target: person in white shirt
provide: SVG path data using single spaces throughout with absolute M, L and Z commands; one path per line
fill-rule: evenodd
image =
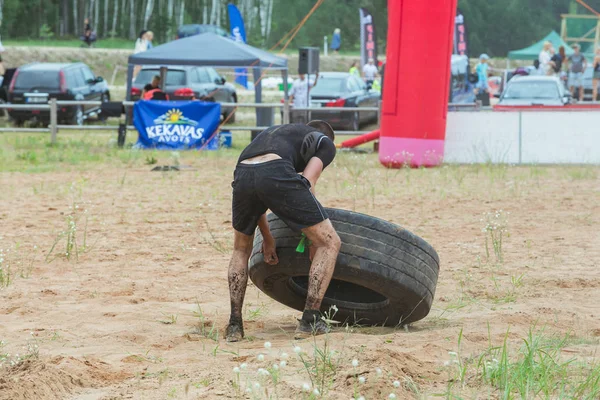
M 290 101 L 294 108 L 305 108 L 309 107 L 309 93 L 310 89 L 316 85 L 318 80 L 319 75 L 317 72 L 314 83 L 309 82 L 305 74 L 299 74 L 299 78 L 294 81 L 290 93 Z M 294 113 L 293 117 L 291 122 L 300 122 L 304 123 L 304 116 L 308 114 L 306 110 L 305 112 L 300 112 Z
M 538 59 L 539 63 L 539 75 L 549 75 L 551 66 L 550 61 L 551 63 L 551 57 L 550 50 L 552 47 L 552 43 L 549 41 L 545 41 L 543 48 L 539 55 Z
M 363 77 L 367 85 L 368 90 L 369 88 L 370 90 L 372 86 L 374 81 L 378 76 L 378 70 L 376 66 L 374 64 L 374 60 L 373 58 L 369 58 L 368 62 L 363 68 Z

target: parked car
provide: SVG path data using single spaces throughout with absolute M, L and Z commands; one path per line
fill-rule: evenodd
M 498 104 L 500 106 L 521 106 L 525 105 L 538 106 L 559 106 L 571 103 L 571 95 L 565 88 L 563 83 L 558 77 L 546 76 L 514 76 L 508 83 L 506 88 L 500 97 Z
M 85 63 L 34 63 L 19 67 L 15 72 L 10 84 L 8 94 L 8 102 L 14 104 L 47 104 L 50 98 L 54 98 L 58 100 L 70 100 L 99 101 L 106 102 L 110 100 L 110 94 L 108 86 L 102 77 L 96 77 L 90 68 Z M 83 125 L 85 119 L 98 116 L 100 112 L 100 106 L 62 106 L 58 108 L 58 119 L 59 123 L 78 125 Z M 28 120 L 36 120 L 43 123 L 49 123 L 51 112 L 44 110 L 9 109 L 9 114 L 15 123 L 19 125 Z
M 212 68 L 208 67 L 169 67 L 166 76 L 164 92 L 171 97 L 175 96 L 175 92 L 187 88 L 192 90 L 195 98 L 222 103 L 237 103 L 237 94 L 234 86 L 230 84 Z M 152 81 L 152 78 L 156 75 L 160 75 L 160 69 L 156 67 L 144 67 L 139 72 L 132 86 L 131 93 L 131 99 L 135 101 L 140 99 L 144 86 Z M 226 117 L 233 111 L 233 107 L 222 107 L 223 116 Z M 228 122 L 235 122 L 235 114 L 229 118 Z
M 219 26 L 214 25 L 202 24 L 190 24 L 188 25 L 182 25 L 178 30 L 177 39 L 179 39 L 200 34 L 209 32 L 214 33 L 221 36 L 227 37 L 231 36 L 227 31 Z
M 381 96 L 380 92 L 373 90 L 369 90 L 363 80 L 349 73 L 333 72 L 324 72 L 319 74 L 319 78 L 316 85 L 310 91 L 311 100 L 310 107 L 315 109 L 308 117 L 308 112 L 291 110 L 290 121 L 295 122 L 307 118 L 324 120 L 331 124 L 334 129 L 342 129 L 358 131 L 362 124 L 377 120 L 377 111 L 364 112 L 352 111 L 319 111 L 319 109 L 329 107 L 377 107 Z

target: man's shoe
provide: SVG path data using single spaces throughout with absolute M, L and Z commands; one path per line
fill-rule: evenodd
M 303 319 L 299 319 L 299 323 L 297 329 L 296 329 L 294 338 L 298 340 L 303 339 L 309 338 L 311 336 L 315 336 L 325 334 L 330 332 L 330 328 L 324 320 L 318 320 L 312 324 L 308 322 Z
M 229 323 L 226 329 L 226 341 L 229 342 L 237 342 L 241 341 L 244 337 L 244 334 L 243 325 L 235 323 Z

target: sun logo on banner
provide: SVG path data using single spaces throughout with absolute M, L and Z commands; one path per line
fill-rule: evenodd
M 187 125 L 196 126 L 197 122 L 189 119 L 184 116 L 182 111 L 178 109 L 171 109 L 166 113 L 154 120 L 154 124 L 175 125 Z

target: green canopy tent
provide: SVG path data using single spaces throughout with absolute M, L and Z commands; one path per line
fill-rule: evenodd
M 528 47 L 522 49 L 510 51 L 508 54 L 508 60 L 533 60 L 538 59 L 539 55 L 543 48 L 544 43 L 548 41 L 552 43 L 557 52 L 560 46 L 564 46 L 567 57 L 574 53 L 573 49 L 564 41 L 562 39 L 558 33 L 552 30 L 548 35 L 538 42 Z

